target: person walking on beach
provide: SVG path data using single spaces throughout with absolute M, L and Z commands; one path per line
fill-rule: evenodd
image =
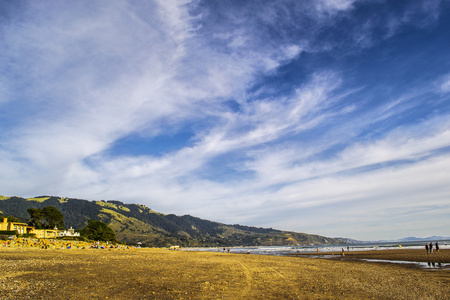
M 425 246 L 425 248 L 428 255 L 429 251 L 428 242 Z
M 433 245 L 431 241 L 429 245 L 430 252 L 432 255 L 433 251 Z
M 436 253 L 439 253 L 439 241 L 438 241 L 435 243 L 435 247 Z

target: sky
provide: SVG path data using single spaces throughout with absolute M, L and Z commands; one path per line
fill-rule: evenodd
M 0 1 L 0 195 L 28 197 L 47 195 L 93 200 L 114 200 L 145 205 L 156 211 L 168 214 L 190 215 L 227 224 L 237 224 L 363 240 L 396 239 L 406 237 L 450 236 L 450 0 L 304 0 L 211 0 L 95 1 L 16 1 Z

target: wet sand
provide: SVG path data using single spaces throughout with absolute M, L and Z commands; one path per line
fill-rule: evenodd
M 394 261 L 424 262 L 443 263 L 450 263 L 450 249 L 441 249 L 438 253 L 434 252 L 433 254 L 427 253 L 425 249 L 422 250 L 418 249 L 394 249 L 390 250 L 382 250 L 360 251 L 345 251 L 343 257 L 341 252 L 318 252 L 291 254 L 294 256 L 313 256 L 317 257 L 324 256 L 331 256 L 333 253 L 335 258 L 350 259 L 370 259 Z
M 0 299 L 7 299 L 447 299 L 450 292 L 450 275 L 448 270 L 427 270 L 405 267 L 401 265 L 369 263 L 351 260 L 333 260 L 302 257 L 288 257 L 207 252 L 172 251 L 161 249 L 134 249 L 120 250 L 64 249 L 2 248 L 0 252 Z M 404 250 L 393 250 L 397 252 L 378 251 L 369 253 L 349 253 L 345 256 L 365 257 L 379 255 L 385 259 L 389 257 L 398 260 L 416 259 L 422 254 Z M 441 251 L 439 259 L 449 263 L 450 250 Z

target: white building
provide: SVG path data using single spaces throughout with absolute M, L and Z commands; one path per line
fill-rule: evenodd
M 79 232 L 75 232 L 75 231 L 71 226 L 70 229 L 64 230 L 65 231 L 60 230 L 58 233 L 58 236 L 61 237 L 66 236 L 73 237 L 80 236 L 80 233 Z

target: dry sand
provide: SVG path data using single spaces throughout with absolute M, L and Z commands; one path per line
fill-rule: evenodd
M 33 248 L 0 248 L 0 299 L 7 299 L 420 299 L 448 299 L 450 294 L 450 277 L 449 270 L 427 270 L 395 264 L 382 264 L 348 260 L 338 260 L 316 259 L 304 257 L 287 257 L 206 252 L 170 251 L 162 249 L 97 250 L 85 249 L 44 250 Z M 399 261 L 414 254 L 404 250 L 395 250 L 395 252 L 371 251 L 370 255 L 378 254 L 384 259 L 392 257 Z M 434 257 L 446 263 L 450 262 L 450 250 L 443 250 Z M 359 255 L 355 251 L 346 257 Z M 360 253 L 358 259 L 368 254 Z M 418 254 L 427 257 L 426 253 Z

